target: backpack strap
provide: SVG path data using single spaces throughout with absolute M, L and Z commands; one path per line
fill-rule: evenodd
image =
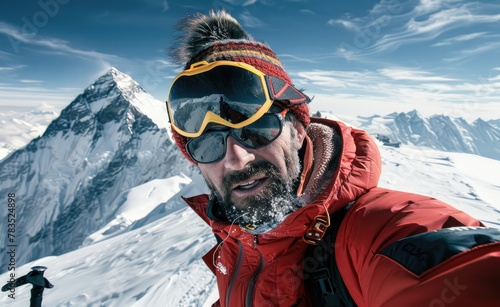
M 350 207 L 355 203 L 352 201 L 344 208 L 330 215 L 331 226 L 327 229 L 324 238 L 315 245 L 311 245 L 307 248 L 304 259 L 304 275 L 306 286 L 312 306 L 323 306 L 327 307 L 334 306 L 356 306 L 343 281 L 335 260 L 335 241 L 342 221 Z

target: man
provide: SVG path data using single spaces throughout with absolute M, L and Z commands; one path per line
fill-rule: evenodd
M 481 222 L 444 203 L 429 197 L 377 188 L 381 169 L 380 155 L 375 143 L 367 133 L 330 120 L 310 118 L 308 106 L 309 98 L 294 87 L 277 56 L 267 45 L 253 40 L 228 13 L 223 11 L 186 18 L 180 23 L 181 35 L 171 54 L 176 61 L 184 65 L 185 70 L 174 79 L 167 100 L 168 113 L 176 143 L 185 156 L 199 167 L 212 193 L 191 198 L 185 200 L 212 228 L 219 242 L 203 259 L 216 275 L 220 297 L 217 306 L 305 306 L 339 304 L 366 306 L 428 306 L 461 305 L 491 306 L 499 302 L 500 235 L 498 230 L 481 227 Z M 335 244 L 327 245 L 335 256 L 327 261 L 338 268 L 341 283 L 330 282 L 332 271 L 320 279 L 309 278 L 313 272 L 322 271 L 320 254 L 310 252 L 314 245 L 321 245 L 328 228 L 337 228 Z M 339 212 L 348 212 L 336 222 Z

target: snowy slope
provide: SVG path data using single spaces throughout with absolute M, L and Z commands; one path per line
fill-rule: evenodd
M 133 223 L 116 236 L 112 236 L 63 255 L 43 258 L 18 268 L 19 274 L 26 274 L 33 265 L 43 265 L 49 267 L 45 275 L 56 287 L 45 291 L 44 301 L 47 306 L 204 306 L 208 306 L 216 299 L 215 279 L 199 258 L 216 243 L 207 226 L 181 201 L 180 196 L 191 196 L 207 190 L 200 177 L 196 177 L 187 185 L 184 177 L 173 177 L 166 181 L 152 181 L 147 189 L 141 188 L 129 194 L 138 197 L 138 192 L 142 191 L 144 200 L 153 187 L 157 190 L 168 189 L 172 191 L 173 181 L 178 181 L 179 192 L 167 201 L 157 194 L 159 206 L 149 214 L 150 222 L 136 228 Z M 453 204 L 494 227 L 500 227 L 500 161 L 463 153 L 450 153 L 411 146 L 393 148 L 380 146 L 383 159 L 383 173 L 380 186 L 431 195 Z M 0 296 L 0 306 L 27 306 L 29 287 L 18 288 L 16 301 Z M 136 216 L 133 207 L 123 207 L 122 215 Z M 7 280 L 7 274 L 2 274 L 0 280 Z

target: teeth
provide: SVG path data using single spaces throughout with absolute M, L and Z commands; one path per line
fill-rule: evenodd
M 239 189 L 244 189 L 242 190 L 250 189 L 256 186 L 257 185 L 259 181 L 255 180 L 249 182 L 245 184 L 243 184 L 238 186 Z

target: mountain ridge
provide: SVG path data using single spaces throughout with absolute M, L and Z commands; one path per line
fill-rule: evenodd
M 106 206 L 122 192 L 156 178 L 164 178 L 184 172 L 189 176 L 195 171 L 176 149 L 170 138 L 165 124 L 160 128 L 156 123 L 162 114 L 167 122 L 166 113 L 161 103 L 153 98 L 128 76 L 115 69 L 110 69 L 106 74 L 99 78 L 72 101 L 48 127 L 42 136 L 34 139 L 25 147 L 16 151 L 0 162 L 0 191 L 5 195 L 13 191 L 18 195 L 18 208 L 17 231 L 24 235 L 17 240 L 18 247 L 24 251 L 17 259 L 19 264 L 48 255 L 58 255 L 78 248 L 88 235 L 101 228 L 113 218 L 117 209 Z M 6 233 L 2 232 L 0 240 L 5 240 Z M 0 266 L 6 268 L 3 257 Z
M 393 144 L 398 143 L 405 145 L 411 144 L 418 146 L 423 146 L 439 150 L 456 152 L 471 153 L 498 160 L 500 160 L 500 129 L 495 120 L 485 121 L 479 118 L 470 123 L 460 117 L 456 118 L 440 114 L 438 114 L 428 117 L 423 117 L 416 109 L 409 112 L 394 112 L 384 116 L 374 115 L 369 117 L 343 118 L 340 115 L 340 119 L 367 131 L 374 137 L 387 140 Z M 329 112 L 316 112 L 316 117 L 339 118 Z

